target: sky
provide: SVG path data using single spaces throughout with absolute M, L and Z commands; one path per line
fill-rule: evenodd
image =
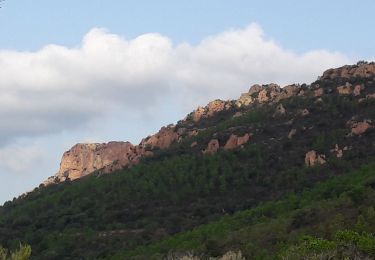
M 277 83 L 283 85 L 294 83 L 311 83 L 326 69 L 365 60 L 371 61 L 375 59 L 375 35 L 371 32 L 375 26 L 373 15 L 375 4 L 373 0 L 351 1 L 300 1 L 284 0 L 243 1 L 191 0 L 170 1 L 82 0 L 78 1 L 16 0 L 6 0 L 1 3 L 0 22 L 0 204 L 38 186 L 43 180 L 57 172 L 62 154 L 77 142 L 107 142 L 113 140 L 130 141 L 136 145 L 142 138 L 159 130 L 161 126 L 176 122 L 199 105 L 204 105 L 215 98 L 226 99 L 236 99 L 253 84 Z

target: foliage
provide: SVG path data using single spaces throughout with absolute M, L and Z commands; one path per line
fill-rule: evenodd
M 20 244 L 18 249 L 14 250 L 9 253 L 8 250 L 0 246 L 0 260 L 26 260 L 30 259 L 31 253 L 31 249 L 30 245 L 26 245 Z
M 292 260 L 293 255 L 304 254 L 313 256 L 325 252 L 333 253 L 340 241 L 345 241 L 348 245 L 353 242 L 364 253 L 371 253 L 373 237 L 368 235 L 375 231 L 375 226 L 371 226 L 373 210 L 372 206 L 364 207 L 365 222 L 368 227 L 367 233 L 339 231 L 349 227 L 355 228 L 356 219 L 360 219 L 362 215 L 352 215 L 352 211 L 359 207 L 375 204 L 375 191 L 371 189 L 366 190 L 369 199 L 356 205 L 349 199 L 348 192 L 352 187 L 360 186 L 367 187 L 369 182 L 374 181 L 375 171 L 375 165 L 373 164 L 345 176 L 334 177 L 329 180 L 303 192 L 298 196 L 291 194 L 280 200 L 263 203 L 249 210 L 242 211 L 232 216 L 225 216 L 219 221 L 203 225 L 189 232 L 178 234 L 147 246 L 139 247 L 132 251 L 126 251 L 119 255 L 118 259 L 125 258 L 130 259 L 135 256 L 142 256 L 146 258 L 157 253 L 165 253 L 170 250 L 193 251 L 198 254 L 219 255 L 230 250 L 239 249 L 243 252 L 245 257 L 252 259 L 274 253 L 275 258 L 279 253 L 281 258 L 287 256 Z M 314 218 L 307 221 L 301 212 L 315 212 Z M 295 226 L 296 218 L 303 218 L 304 225 Z M 331 237 L 336 237 L 334 241 L 326 240 Z M 343 215 L 342 208 L 349 212 Z M 316 236 L 323 236 L 327 238 L 313 238 Z M 298 245 L 294 246 L 297 241 L 302 241 Z M 317 210 L 321 208 L 325 210 Z
M 375 239 L 372 234 L 364 232 L 360 233 L 350 230 L 339 230 L 336 234 L 333 240 L 331 241 L 319 238 L 314 238 L 309 236 L 305 237 L 301 243 L 295 246 L 292 246 L 279 256 L 283 259 L 373 259 L 375 256 Z

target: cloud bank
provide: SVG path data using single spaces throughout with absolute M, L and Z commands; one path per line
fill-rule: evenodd
M 246 90 L 250 84 L 275 82 L 281 84 L 299 82 L 310 82 L 328 68 L 349 63 L 349 58 L 339 53 L 322 50 L 313 50 L 306 53 L 298 54 L 279 45 L 265 36 L 261 28 L 256 24 L 251 24 L 245 28 L 227 31 L 204 39 L 196 46 L 185 43 L 174 45 L 168 37 L 155 33 L 145 34 L 133 39 L 126 39 L 102 29 L 93 29 L 84 36 L 80 45 L 73 48 L 55 45 L 48 45 L 36 52 L 24 52 L 9 50 L 0 50 L 0 116 L 2 120 L 0 127 L 0 146 L 8 145 L 19 138 L 42 136 L 80 128 L 111 113 L 114 109 L 118 109 L 141 115 L 154 110 L 163 102 L 172 102 L 190 109 L 199 104 L 203 104 L 214 98 L 234 98 Z

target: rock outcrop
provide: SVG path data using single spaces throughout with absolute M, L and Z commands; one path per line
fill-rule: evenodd
M 337 87 L 337 90 L 340 95 L 348 95 L 353 93 L 351 92 L 353 92 L 351 88 L 352 86 L 351 84 L 347 82 L 345 85 Z
M 253 103 L 253 99 L 249 93 L 243 93 L 243 95 L 242 93 L 240 97 L 235 103 L 236 107 L 240 108 L 242 106 L 247 106 Z
M 171 127 L 162 127 L 159 131 L 159 132 L 154 135 L 148 137 L 141 142 L 140 146 L 144 147 L 148 147 L 152 149 L 156 148 L 163 149 L 167 148 L 174 142 L 178 140 L 179 136 L 179 135 L 175 130 L 173 126 Z
M 344 85 L 337 87 L 337 92 L 341 95 L 348 95 L 353 94 L 351 95 L 357 96 L 361 95 L 362 90 L 364 90 L 364 86 L 362 85 L 355 85 L 354 87 L 348 82 L 346 82 L 345 85 Z
M 205 115 L 206 111 L 204 107 L 198 107 L 192 114 L 192 120 L 195 122 L 197 122 Z
M 334 149 L 331 149 L 330 151 L 331 153 L 335 153 L 337 158 L 342 158 L 344 154 L 344 151 L 348 150 L 348 148 L 346 146 L 342 149 L 339 148 L 338 144 L 336 144 Z
M 361 122 L 355 122 L 351 123 L 351 134 L 354 135 L 359 135 L 363 134 L 373 127 L 370 120 L 365 120 Z
M 355 65 L 346 65 L 342 67 L 333 69 L 330 69 L 324 72 L 321 78 L 322 79 L 346 78 L 357 77 L 367 78 L 371 78 L 375 76 L 375 63 L 366 63 L 362 62 Z
M 210 140 L 207 146 L 208 147 L 201 152 L 204 154 L 212 154 L 217 152 L 219 148 L 219 141 L 217 139 L 213 139 L 211 140 Z
M 199 107 L 194 111 L 190 114 L 191 117 L 194 122 L 198 122 L 199 121 L 203 118 L 207 118 L 212 116 L 216 113 L 221 111 L 226 110 L 232 107 L 232 103 L 229 101 L 225 101 L 217 99 L 211 102 L 205 107 Z
M 248 106 L 252 104 L 261 104 L 269 102 L 279 102 L 280 100 L 289 98 L 296 95 L 303 95 L 304 91 L 300 85 L 289 85 L 283 88 L 276 84 L 272 84 L 265 85 L 255 85 L 251 86 L 251 87 L 247 93 L 243 93 L 238 100 L 235 101 L 235 105 L 239 108 L 244 106 Z
M 73 180 L 80 178 L 97 170 L 102 170 L 108 167 L 119 169 L 113 165 L 118 165 L 118 167 L 137 161 L 137 152 L 134 146 L 128 142 L 111 142 L 102 144 L 96 143 L 92 143 L 88 144 L 82 143 L 77 144 L 68 151 L 63 154 L 60 165 L 60 168 L 57 174 L 46 182 L 61 182 L 68 179 Z
M 326 163 L 325 156 L 326 155 L 318 154 L 317 154 L 315 150 L 310 150 L 312 151 L 308 151 L 305 156 L 305 164 L 306 166 L 310 166 L 321 165 Z
M 177 141 L 180 136 L 173 125 L 160 128 L 159 132 L 142 140 L 140 144 L 135 146 L 128 142 L 91 143 L 80 143 L 75 145 L 68 151 L 63 154 L 60 165 L 59 171 L 53 176 L 48 178 L 43 184 L 48 185 L 52 183 L 58 183 L 67 180 L 74 180 L 85 176 L 95 171 L 99 171 L 102 173 L 109 173 L 138 163 L 141 158 L 153 155 L 152 149 L 166 149 L 173 143 Z M 193 135 L 197 133 L 193 132 L 191 134 L 189 131 L 188 135 Z
M 224 149 L 227 150 L 236 149 L 234 148 L 240 147 L 245 144 L 250 140 L 250 136 L 247 132 L 246 134 L 240 137 L 234 134 L 231 134 L 225 145 L 224 144 Z

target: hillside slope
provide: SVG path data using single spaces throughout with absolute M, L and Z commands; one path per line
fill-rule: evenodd
M 327 239 L 333 239 L 334 234 L 345 228 L 354 228 L 360 216 L 368 223 L 367 211 L 371 211 L 371 204 L 375 199 L 373 189 L 375 146 L 375 63 L 361 63 L 326 71 L 320 79 L 310 85 L 292 85 L 281 88 L 274 84 L 253 86 L 237 100 L 229 101 L 215 100 L 203 108 L 199 108 L 177 123 L 163 128 L 155 135 L 147 137 L 138 146 L 123 142 L 104 144 L 79 144 L 65 154 L 58 174 L 32 192 L 11 202 L 7 202 L 0 209 L 0 243 L 10 248 L 18 247 L 19 240 L 32 245 L 34 259 L 130 258 L 143 259 L 161 259 L 172 251 L 182 252 L 192 250 L 205 256 L 219 256 L 227 251 L 241 249 L 246 257 L 282 257 L 277 253 L 298 242 L 298 238 L 304 234 L 317 235 Z M 335 227 L 324 233 L 323 226 L 333 224 L 327 220 L 340 217 Z M 274 236 L 266 236 L 273 228 L 272 223 L 277 223 Z M 366 223 L 366 231 L 372 234 L 374 226 Z

